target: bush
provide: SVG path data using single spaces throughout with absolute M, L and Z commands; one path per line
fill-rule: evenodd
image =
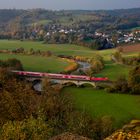
M 126 93 L 130 92 L 130 89 L 128 85 L 128 82 L 124 76 L 120 76 L 113 84 L 113 86 L 106 89 L 108 92 L 112 93 L 116 92 L 116 93 L 120 92 L 118 93 Z
M 101 56 L 97 54 L 88 61 L 90 61 L 92 73 L 99 73 L 104 67 L 104 62 L 103 57 L 101 57 Z
M 130 71 L 129 75 L 129 79 L 128 80 L 129 86 L 131 89 L 131 93 L 134 94 L 140 94 L 140 65 L 138 66 L 137 66 Z
M 101 61 L 97 60 L 98 61 L 94 61 L 92 64 L 91 68 L 93 72 L 93 73 L 97 73 L 101 71 L 103 68 L 103 63 L 102 65 Z
M 17 70 L 23 70 L 23 67 L 20 61 L 14 58 L 10 59 L 9 59 L 5 61 L 0 60 L 0 67 L 5 68 L 7 68 Z
M 21 121 L 9 121 L 2 126 L 0 133 L 0 139 L 3 140 L 44 140 L 49 138 L 52 134 L 52 129 L 46 124 L 44 119 L 43 117 L 39 117 L 36 119 L 32 117 L 28 118 L 30 119 L 26 119 Z
M 88 137 L 97 140 L 103 139 L 107 135 L 111 133 L 112 127 L 112 121 L 110 118 L 94 119 L 87 114 L 88 113 L 83 113 L 77 110 L 73 104 L 72 98 L 71 98 L 70 94 L 61 94 L 62 86 L 58 85 L 51 85 L 49 81 L 46 78 L 43 82 L 43 89 L 41 93 L 37 95 L 37 92 L 33 91 L 30 84 L 23 81 L 17 80 L 14 76 L 9 79 L 5 78 L 6 76 L 3 77 L 4 81 L 2 83 L 3 88 L 0 94 L 0 139 L 7 139 L 12 140 L 19 139 L 24 140 L 33 139 L 44 140 L 49 138 L 52 136 L 60 134 L 66 132 L 70 132 Z M 106 126 L 106 128 L 103 127 Z
M 76 62 L 72 62 L 69 66 L 65 68 L 64 73 L 70 73 L 76 70 L 77 70 L 78 66 L 79 66 Z
M 111 58 L 114 62 L 121 63 L 123 62 L 123 60 L 121 52 L 117 51 L 116 52 L 112 54 Z

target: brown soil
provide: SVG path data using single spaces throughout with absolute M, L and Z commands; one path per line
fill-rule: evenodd
M 140 43 L 136 44 L 134 44 L 123 46 L 118 47 L 119 50 L 121 48 L 124 53 L 131 52 L 140 52 Z

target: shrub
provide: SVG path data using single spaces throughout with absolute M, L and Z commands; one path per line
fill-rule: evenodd
M 140 65 L 138 66 L 137 66 L 130 71 L 129 75 L 129 79 L 128 80 L 129 86 L 131 89 L 132 94 L 140 94 Z
M 112 93 L 116 92 L 116 93 L 120 92 L 118 93 L 126 93 L 130 92 L 130 89 L 128 85 L 128 82 L 124 76 L 120 76 L 113 84 L 114 85 L 106 89 L 108 92 Z
M 7 68 L 19 70 L 23 70 L 23 67 L 20 61 L 14 58 L 10 59 L 9 59 L 5 61 L 0 60 L 0 67 L 5 68 Z
M 28 118 L 30 119 L 26 119 L 21 121 L 9 121 L 2 126 L 0 133 L 0 139 L 3 140 L 18 140 L 16 139 L 21 140 L 44 140 L 49 138 L 52 134 L 52 130 L 49 126 L 49 125 L 46 124 L 44 119 L 43 117 L 39 117 L 36 119 L 32 117 Z

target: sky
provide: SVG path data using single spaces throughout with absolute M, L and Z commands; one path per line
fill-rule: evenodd
M 14 9 L 12 8 L 21 9 L 27 9 L 40 8 L 52 10 L 70 10 L 74 9 L 91 10 L 108 9 L 120 9 L 135 8 L 139 7 L 140 9 L 140 0 L 0 0 L 0 9 Z

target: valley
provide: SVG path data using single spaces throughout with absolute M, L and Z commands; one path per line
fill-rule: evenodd
M 29 2 L 30 8 L 21 9 L 15 8 L 9 9 L 0 9 L 0 140 L 78 140 L 139 140 L 140 138 L 140 85 L 140 8 L 132 7 L 125 9 L 126 3 L 121 5 L 121 9 L 113 9 L 113 5 L 107 10 L 93 10 L 89 9 L 81 10 L 77 10 L 77 7 L 83 5 L 83 1 L 76 6 L 77 1 L 74 1 L 75 9 L 68 10 L 70 5 L 62 2 L 60 5 L 64 5 L 64 10 L 52 9 L 48 10 L 43 8 L 32 8 Z M 105 0 L 104 4 L 99 1 L 100 5 L 111 5 Z M 119 1 L 112 2 L 114 5 L 124 3 Z M 96 0 L 93 0 L 94 4 L 90 1 L 94 6 Z
M 59 58 L 56 56 L 65 54 L 67 56 L 82 56 L 90 58 L 97 54 L 103 56 L 105 67 L 97 74 L 91 75 L 98 77 L 107 77 L 111 80 L 115 81 L 119 76 L 124 75 L 128 78 L 129 71 L 132 67 L 121 64 L 114 63 L 111 59 L 111 55 L 118 49 L 100 50 L 102 51 L 92 50 L 91 49 L 79 46 L 66 44 L 59 45 L 55 44 L 49 45 L 51 44 L 42 44 L 42 42 L 38 42 L 10 40 L 11 41 L 5 40 L 0 40 L 0 50 L 15 50 L 22 47 L 26 51 L 30 51 L 30 49 L 44 51 L 51 51 L 52 55 L 48 57 L 44 56 L 32 55 L 18 54 L 14 54 L 0 53 L 0 60 L 5 60 L 10 58 L 14 58 L 18 59 L 22 62 L 24 70 L 29 71 L 39 72 L 43 72 L 58 73 L 64 71 L 65 68 L 69 66 L 73 62 L 63 59 Z M 80 88 L 72 87 L 67 87 L 63 89 L 63 93 L 67 94 L 67 92 L 72 95 L 78 109 L 85 111 L 92 115 L 94 117 L 99 117 L 108 115 L 114 118 L 114 123 L 115 127 L 119 127 L 133 118 L 139 118 L 140 116 L 138 109 L 139 109 L 140 105 L 137 100 L 139 100 L 140 96 L 112 94 L 110 94 L 103 90 L 96 90 L 91 87 L 78 87 Z M 139 52 L 136 52 L 135 50 L 131 52 L 124 52 L 123 55 L 125 57 L 132 57 L 138 55 Z M 120 107 L 122 112 L 119 111 Z

